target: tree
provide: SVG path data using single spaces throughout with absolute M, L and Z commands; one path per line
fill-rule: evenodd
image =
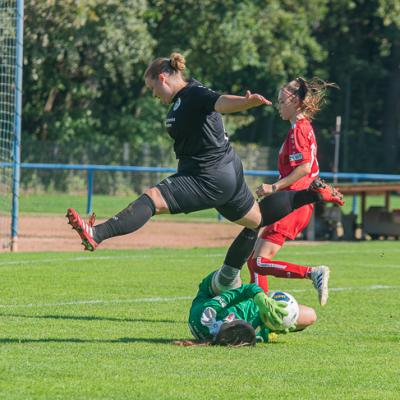
M 386 0 L 357 1 L 337 0 L 329 3 L 329 10 L 317 33 L 318 42 L 328 51 L 327 65 L 329 78 L 338 83 L 342 90 L 332 93 L 330 105 L 318 120 L 325 139 L 322 143 L 322 150 L 327 154 L 330 149 L 329 139 L 331 135 L 328 126 L 333 126 L 334 115 L 342 115 L 344 128 L 342 139 L 341 169 L 346 171 L 369 172 L 395 172 L 399 165 L 398 158 L 399 112 L 398 79 L 399 55 L 397 51 L 400 32 L 393 19 L 398 19 L 395 3 L 399 9 L 399 1 L 392 1 L 392 13 L 387 12 L 387 7 L 381 8 Z M 387 155 L 384 162 L 382 163 L 383 154 Z
M 118 151 L 119 142 L 131 139 L 140 142 L 151 130 L 144 126 L 138 116 L 142 113 L 156 114 L 157 110 L 143 95 L 143 70 L 152 57 L 152 50 L 155 43 L 147 31 L 147 26 L 143 16 L 146 11 L 146 2 L 142 0 L 121 1 L 115 0 L 91 0 L 84 2 L 76 0 L 66 0 L 61 2 L 53 0 L 45 1 L 31 0 L 26 3 L 24 82 L 24 104 L 23 123 L 24 131 L 39 140 L 55 141 L 59 144 L 68 143 L 68 152 L 79 151 L 79 142 L 90 142 L 97 152 L 104 155 L 104 162 L 112 162 L 112 157 L 106 157 L 105 149 Z
M 215 1 L 211 0 L 198 1 L 192 0 L 154 0 L 149 2 L 148 20 L 152 36 L 156 41 L 155 56 L 168 56 L 172 50 L 179 50 L 186 55 L 190 74 L 219 91 L 241 94 L 247 89 L 258 91 L 275 100 L 277 95 L 277 87 L 291 77 L 305 73 L 310 59 L 322 61 L 326 55 L 313 36 L 312 32 L 324 15 L 326 0 L 298 1 L 287 0 L 283 1 L 247 0 L 238 2 L 234 0 Z M 230 133 L 238 133 L 233 137 L 238 140 L 276 144 L 281 140 L 275 137 L 274 119 L 272 109 L 260 108 L 247 113 L 225 117 Z M 278 128 L 283 132 L 287 128 Z

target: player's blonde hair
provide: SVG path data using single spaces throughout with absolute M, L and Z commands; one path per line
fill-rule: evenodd
M 285 90 L 298 97 L 300 101 L 300 107 L 301 111 L 308 119 L 312 120 L 317 112 L 319 112 L 325 102 L 326 92 L 327 88 L 331 87 L 338 88 L 338 86 L 334 83 L 326 82 L 319 78 L 315 77 L 308 81 L 302 77 L 298 77 L 282 87 L 282 90 Z
M 171 75 L 176 74 L 182 74 L 186 67 L 186 61 L 183 55 L 177 52 L 172 52 L 169 58 L 158 58 L 152 61 L 145 71 L 144 76 L 145 79 L 148 78 L 153 80 L 157 78 L 159 74 L 164 72 Z

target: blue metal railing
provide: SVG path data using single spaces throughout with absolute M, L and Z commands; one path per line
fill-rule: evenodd
M 87 212 L 89 215 L 92 211 L 93 202 L 92 198 L 93 194 L 94 174 L 95 171 L 109 171 L 132 172 L 167 173 L 175 173 L 177 169 L 168 167 L 154 167 L 132 166 L 110 165 L 98 165 L 76 164 L 58 164 L 36 163 L 21 163 L 21 168 L 26 169 L 64 170 L 78 170 L 87 172 Z M 327 179 L 332 179 L 335 177 L 340 180 L 348 180 L 355 183 L 361 181 L 400 181 L 400 175 L 381 174 L 343 173 L 321 172 L 320 177 Z M 249 176 L 261 176 L 276 177 L 279 175 L 279 171 L 253 170 L 245 170 L 244 173 Z M 353 212 L 357 213 L 357 207 L 356 196 L 353 196 Z M 11 163 L 0 163 L 0 167 L 12 167 Z

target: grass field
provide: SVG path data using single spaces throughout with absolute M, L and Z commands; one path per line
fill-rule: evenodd
M 170 344 L 171 340 L 190 338 L 186 320 L 191 298 L 195 295 L 198 283 L 207 273 L 221 264 L 226 249 L 193 249 L 189 250 L 157 249 L 137 251 L 98 251 L 94 254 L 64 253 L 0 254 L 0 399 L 287 399 L 399 399 L 400 337 L 399 333 L 400 275 L 400 251 L 398 242 L 365 242 L 361 243 L 336 243 L 285 247 L 279 258 L 297 262 L 330 265 L 332 270 L 330 299 L 325 309 L 317 306 L 316 294 L 309 281 L 271 279 L 270 287 L 288 290 L 301 302 L 315 307 L 319 317 L 316 325 L 300 333 L 279 336 L 277 343 L 258 345 L 254 348 L 233 349 L 210 347 L 181 348 Z
M 46 214 L 63 215 L 69 207 L 74 208 L 85 216 L 87 198 L 84 196 L 55 193 L 49 193 L 47 194 L 37 194 L 21 195 L 20 200 L 20 211 L 24 214 Z M 93 205 L 97 218 L 106 218 L 111 216 L 122 210 L 136 198 L 131 196 L 121 196 L 93 195 Z M 212 209 L 202 211 L 189 214 L 171 215 L 165 215 L 153 217 L 159 219 L 190 220 L 208 220 L 217 221 L 217 211 Z

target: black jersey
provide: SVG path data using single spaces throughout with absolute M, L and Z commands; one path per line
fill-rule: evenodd
M 233 151 L 229 143 L 224 127 L 221 114 L 214 110 L 215 103 L 220 96 L 220 94 L 211 90 L 195 80 L 191 79 L 188 84 L 175 95 L 167 116 L 165 123 L 169 134 L 174 141 L 174 148 L 177 160 L 179 158 L 178 171 L 198 172 L 209 169 L 216 168 L 222 161 L 229 162 L 233 157 Z

